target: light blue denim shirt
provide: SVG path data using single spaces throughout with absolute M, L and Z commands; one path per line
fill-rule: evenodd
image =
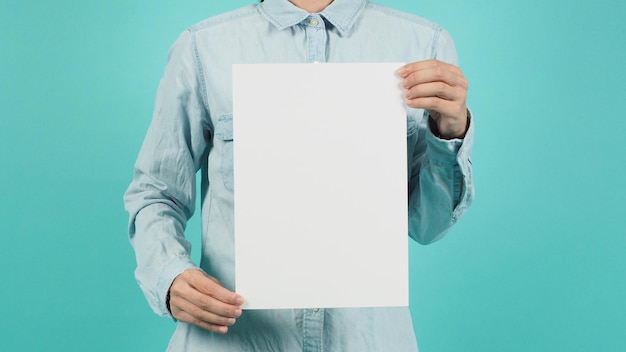
M 153 118 L 135 166 L 133 179 L 125 195 L 125 206 L 130 215 L 129 236 L 137 257 L 136 277 L 151 307 L 160 315 L 170 316 L 166 306 L 166 296 L 173 279 L 186 269 L 200 268 L 217 279 L 228 289 L 234 290 L 233 169 L 232 95 L 231 66 L 238 63 L 389 62 L 412 62 L 434 58 L 457 65 L 455 48 L 449 34 L 437 25 L 424 19 L 363 0 L 336 0 L 319 14 L 310 14 L 296 7 L 286 0 L 266 0 L 204 21 L 187 29 L 173 45 L 168 56 L 168 63 L 158 89 Z M 173 351 L 417 351 L 409 308 L 382 308 L 263 310 L 245 311 L 226 335 L 218 335 L 184 323 L 179 323 L 168 348 Z M 418 242 L 426 244 L 440 239 L 463 214 L 473 198 L 470 155 L 473 138 L 472 123 L 464 140 L 440 140 L 428 129 L 428 116 L 423 110 L 407 108 L 407 127 L 409 202 L 409 235 Z M 190 260 L 190 245 L 184 235 L 186 223 L 194 212 L 196 189 L 195 175 L 200 170 L 202 178 L 201 188 L 202 243 L 200 266 Z

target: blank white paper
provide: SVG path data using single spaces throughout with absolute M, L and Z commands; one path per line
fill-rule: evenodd
M 402 63 L 353 64 L 257 64 L 233 65 L 233 122 L 236 291 L 246 299 L 243 309 L 408 306 L 407 182 L 406 115 L 399 78 L 395 73 Z

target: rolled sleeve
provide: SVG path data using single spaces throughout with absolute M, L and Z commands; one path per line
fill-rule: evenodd
M 474 198 L 474 190 L 472 180 L 471 156 L 474 134 L 474 123 L 470 112 L 469 127 L 464 139 L 456 139 L 446 140 L 438 138 L 425 126 L 427 130 L 425 134 L 426 143 L 421 143 L 422 147 L 415 148 L 412 169 L 414 174 L 409 183 L 409 235 L 419 243 L 428 244 L 441 239 L 464 214 Z

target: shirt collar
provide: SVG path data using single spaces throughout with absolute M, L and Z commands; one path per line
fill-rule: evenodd
M 259 5 L 259 10 L 269 21 L 275 25 L 278 30 L 282 30 L 297 24 L 306 19 L 310 14 L 294 5 L 287 0 L 266 0 Z M 365 6 L 367 0 L 335 0 L 319 14 L 337 28 L 341 35 L 343 35 L 350 31 L 353 25 Z

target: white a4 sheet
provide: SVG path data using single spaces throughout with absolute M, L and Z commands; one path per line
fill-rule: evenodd
M 243 309 L 408 306 L 407 170 L 406 139 L 406 114 L 399 77 L 395 73 L 402 63 L 357 63 L 353 64 L 251 64 L 233 65 L 233 121 L 235 256 L 236 291 L 246 299 Z

